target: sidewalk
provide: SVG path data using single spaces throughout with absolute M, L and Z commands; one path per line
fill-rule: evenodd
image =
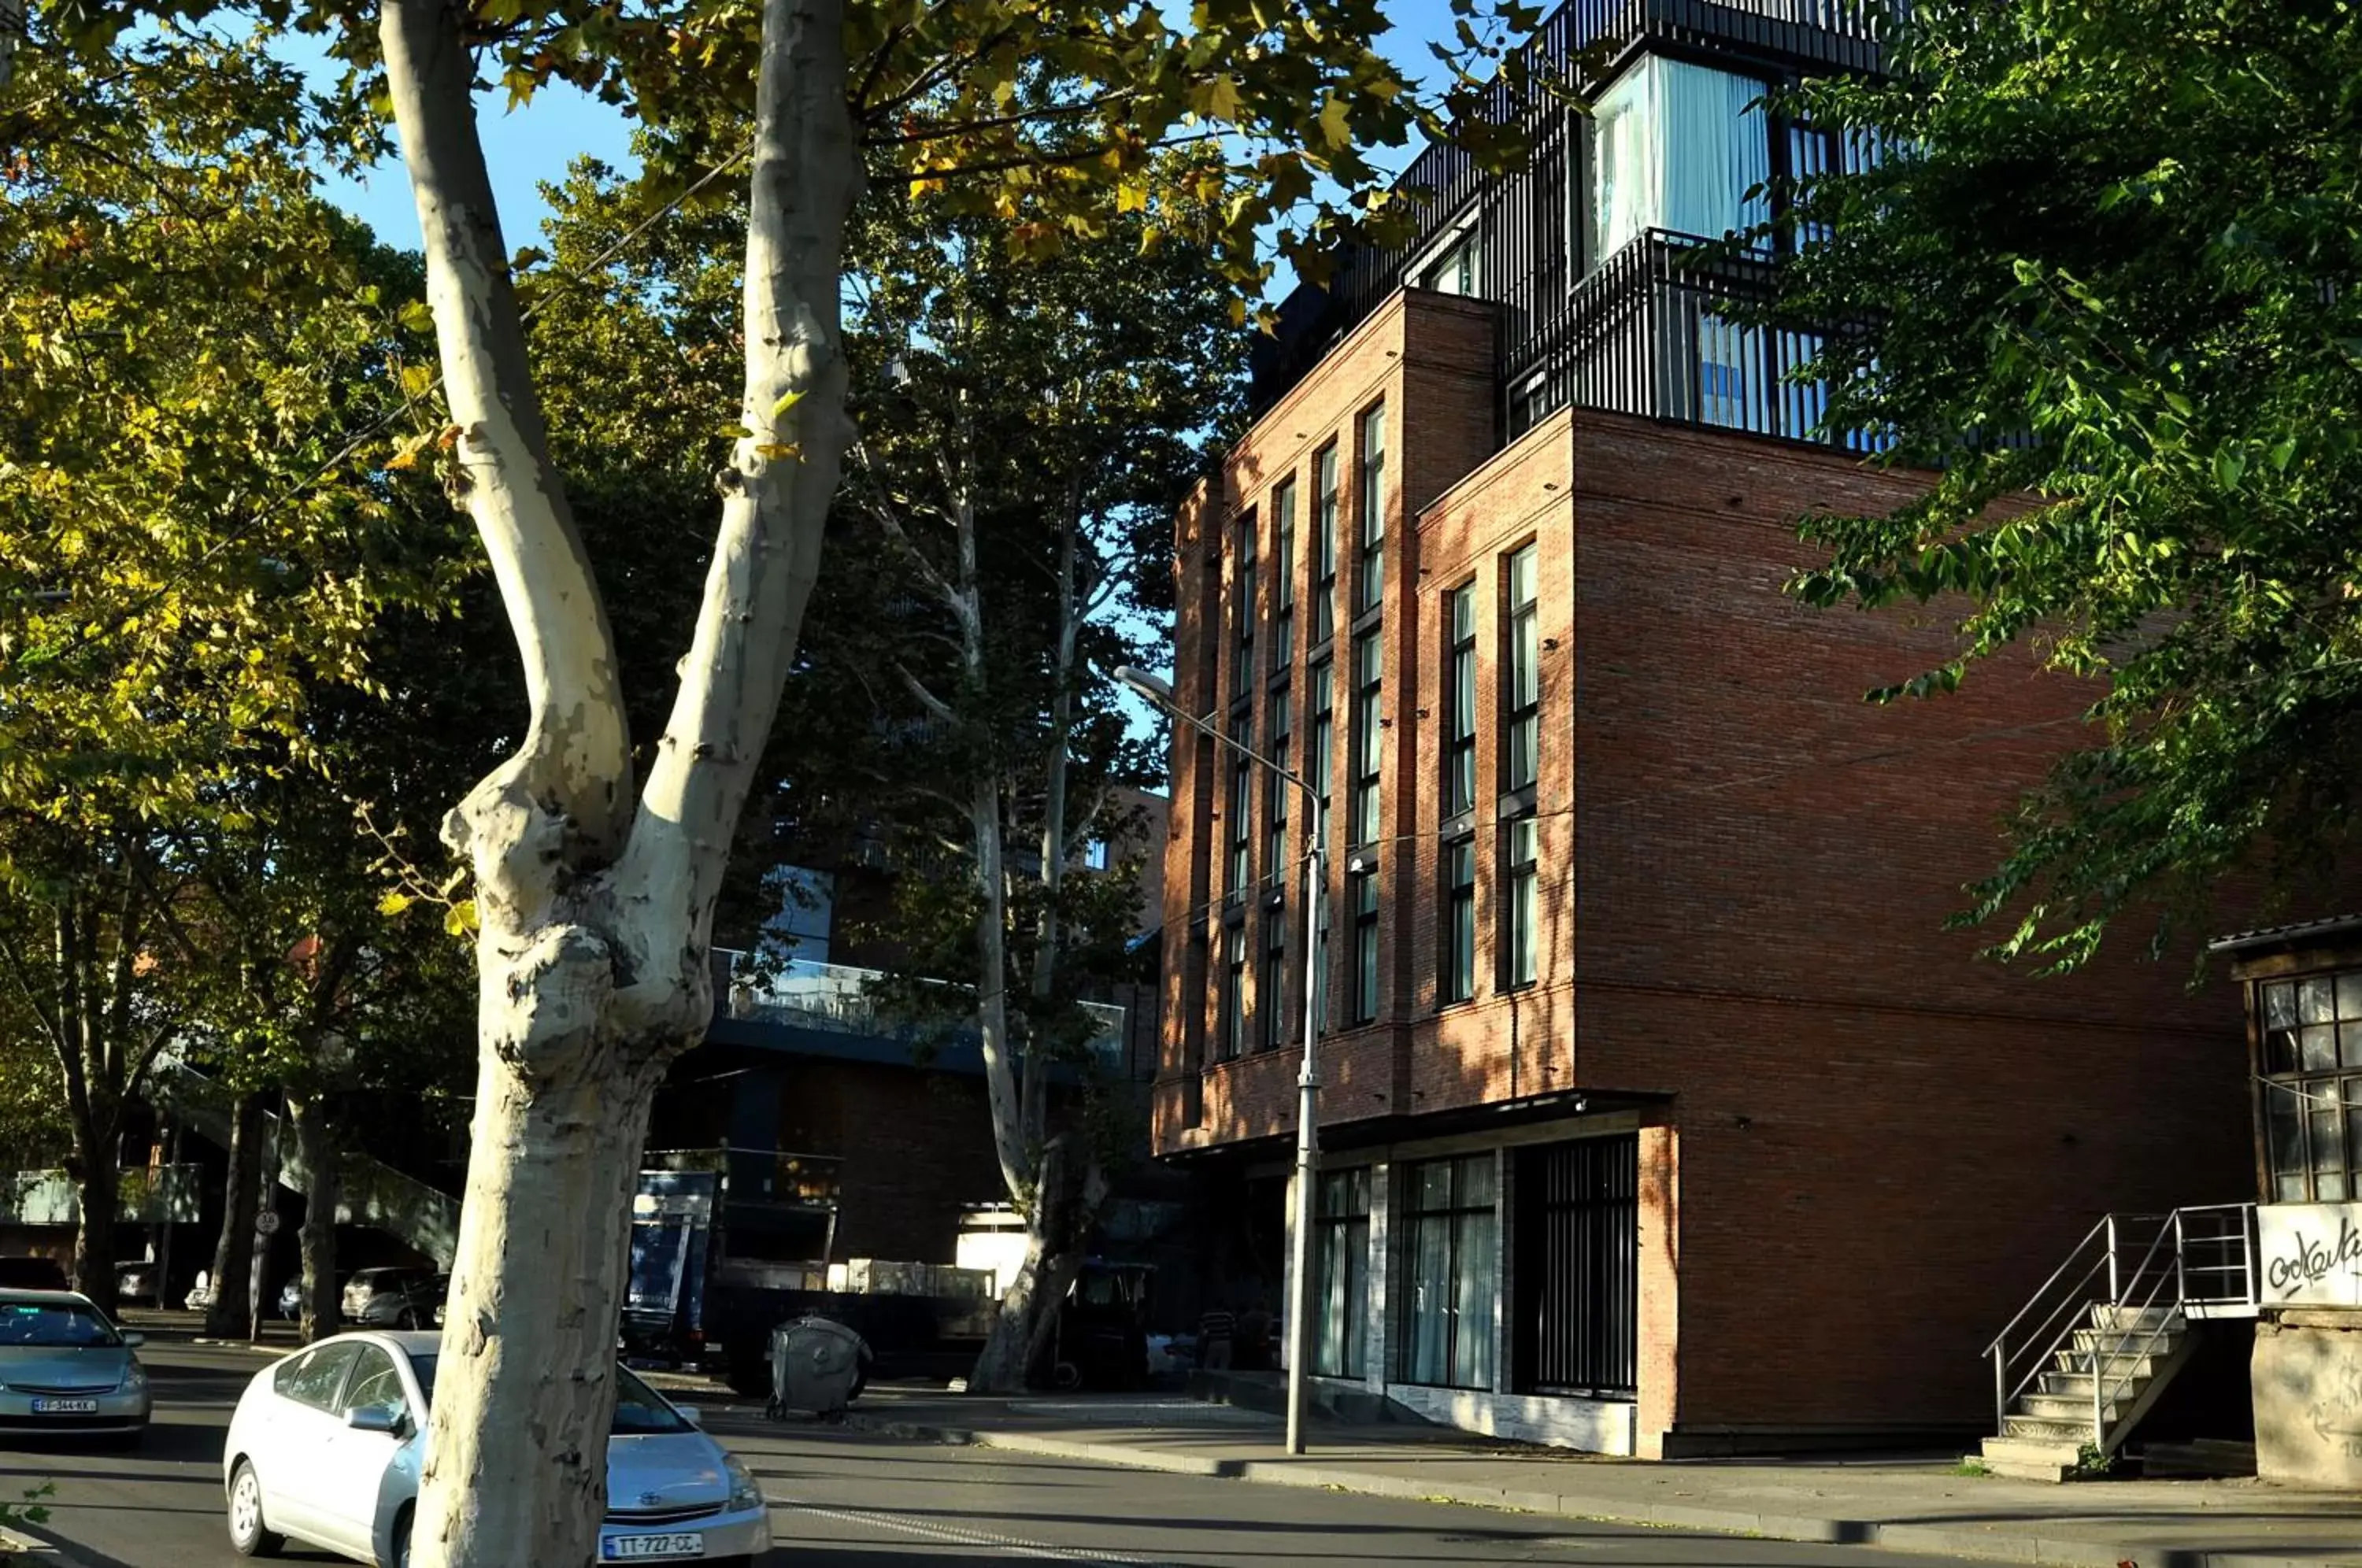
M 1505 1444 L 1411 1425 L 1314 1423 L 1304 1456 L 1285 1455 L 1277 1418 L 1173 1396 L 1050 1396 L 1003 1400 L 873 1386 L 854 1408 L 847 1424 L 886 1435 L 1002 1448 L 1141 1468 L 1685 1529 L 2093 1568 L 2362 1568 L 2362 1496 L 2300 1492 L 2246 1480 L 2095 1482 L 2057 1486 L 1958 1473 L 1954 1459 L 1794 1462 L 1726 1460 L 1650 1464 Z

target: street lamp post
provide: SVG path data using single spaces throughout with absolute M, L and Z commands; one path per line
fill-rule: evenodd
M 1170 684 L 1136 668 L 1122 665 L 1113 671 L 1118 680 L 1160 710 L 1273 773 L 1302 792 L 1308 803 L 1300 991 L 1302 999 L 1302 1054 L 1299 1075 L 1297 1149 L 1286 1344 L 1287 1377 L 1286 1451 L 1293 1455 L 1305 1452 L 1304 1424 L 1307 1404 L 1309 1326 L 1313 1303 L 1311 1243 L 1319 1160 L 1318 1128 L 1318 1018 L 1315 999 L 1316 966 L 1320 960 L 1318 916 L 1322 881 L 1322 843 L 1325 832 L 1325 801 L 1307 780 L 1178 706 Z

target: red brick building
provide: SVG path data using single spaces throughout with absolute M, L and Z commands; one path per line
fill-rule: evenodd
M 1816 400 L 1780 375 L 1804 350 L 1796 335 L 1742 329 L 1715 313 L 1756 265 L 1686 259 L 1693 236 L 1739 227 L 1765 175 L 1838 155 L 1758 103 L 1763 86 L 1799 71 L 1871 64 L 1860 37 L 1794 24 L 1743 42 L 1712 32 L 1718 7 L 1651 0 L 1593 89 L 1592 120 L 1542 113 L 1529 169 L 1486 179 L 1439 148 L 1407 177 L 1442 193 L 1426 237 L 1403 253 L 1351 257 L 1335 296 L 1300 295 L 1258 388 L 1261 414 L 1177 522 L 1177 701 L 1307 776 L 1325 795 L 1329 867 L 1316 1002 L 1324 1011 L 1315 1373 L 1473 1429 L 1646 1456 L 1977 1429 L 1991 1418 L 1986 1342 L 2098 1214 L 2242 1197 L 2249 1184 L 2234 1010 L 2219 994 L 2186 991 L 2187 966 L 2113 954 L 2073 979 L 2036 980 L 1974 959 L 1980 935 L 1943 928 L 1999 852 L 1998 818 L 2076 733 L 2084 694 L 2032 670 L 1985 669 L 1946 700 L 1869 708 L 1863 690 L 1937 663 L 1951 647 L 1945 616 L 1810 612 L 1786 595 L 1803 513 L 1882 507 L 1911 484 L 1809 435 Z M 1298 1055 L 1305 809 L 1257 768 L 1184 728 L 1175 740 L 1155 1148 L 1227 1191 L 1235 1242 L 1209 1264 L 1226 1290 L 1278 1299 Z M 1565 6 L 1533 46 L 1562 63 L 1585 45 Z

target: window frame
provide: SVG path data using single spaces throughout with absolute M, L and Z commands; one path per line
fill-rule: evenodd
M 1275 522 L 1275 576 L 1270 591 L 1273 602 L 1272 668 L 1275 675 L 1286 672 L 1292 661 L 1294 650 L 1295 600 L 1296 479 L 1292 473 L 1274 487 L 1272 505 Z
M 1266 723 L 1268 731 L 1267 755 L 1276 766 L 1276 770 L 1266 770 L 1264 828 L 1264 880 L 1276 888 L 1285 886 L 1288 867 L 1286 842 L 1292 786 L 1282 774 L 1290 767 L 1293 716 L 1290 688 L 1284 684 L 1274 688 L 1267 696 Z
M 1235 642 L 1232 690 L 1234 694 L 1245 692 L 1257 668 L 1254 651 L 1256 622 L 1258 618 L 1259 567 L 1257 553 L 1257 516 L 1252 508 L 1240 518 L 1234 548 L 1233 598 L 1232 615 Z
M 1311 1334 L 1309 1372 L 1314 1375 L 1361 1379 L 1367 1375 L 1368 1280 L 1372 1205 L 1372 1170 L 1367 1165 L 1321 1171 L 1316 1196 L 1313 1244 L 1314 1300 L 1319 1311 Z
M 1315 455 L 1316 523 L 1315 591 L 1310 646 L 1318 648 L 1332 640 L 1335 631 L 1335 611 L 1338 589 L 1338 528 L 1340 507 L 1340 470 L 1338 441 L 1333 437 Z
M 1229 839 L 1227 901 L 1236 901 L 1254 884 L 1253 854 L 1253 763 L 1245 756 L 1233 751 L 1229 806 L 1231 813 Z M 1244 719 L 1233 719 L 1232 738 L 1242 744 L 1252 746 L 1252 725 Z
M 1537 788 L 1540 771 L 1541 689 L 1538 541 L 1529 541 L 1501 556 L 1502 604 L 1501 785 L 1503 794 L 1513 795 Z M 1526 583 L 1520 599 L 1521 562 Z
M 1348 873 L 1349 895 L 1352 910 L 1354 972 L 1352 1022 L 1356 1026 L 1374 1023 L 1380 1015 L 1384 988 L 1383 964 L 1378 941 L 1379 905 L 1376 866 L 1373 864 Z
M 1384 602 L 1387 536 L 1384 494 L 1385 473 L 1385 405 L 1382 401 L 1363 412 L 1356 420 L 1357 479 L 1355 497 L 1358 522 L 1355 618 L 1381 609 Z
M 1215 1045 L 1217 1062 L 1236 1061 L 1243 1053 L 1246 1032 L 1247 1010 L 1244 988 L 1246 960 L 1246 933 L 1242 922 L 1231 922 L 1223 926 L 1223 969 Z
M 1477 693 L 1475 581 L 1472 579 L 1443 595 L 1443 631 L 1447 655 L 1444 672 L 1445 721 L 1441 783 L 1441 814 L 1448 822 L 1473 812 L 1476 801 Z
M 1476 991 L 1476 846 L 1473 834 L 1465 834 L 1444 843 L 1439 863 L 1440 876 L 1440 902 L 1442 917 L 1437 923 L 1439 1009 L 1473 1001 Z
M 1287 1043 L 1289 1011 L 1285 1005 L 1286 965 L 1286 925 L 1285 902 L 1275 900 L 1264 912 L 1261 965 L 1257 984 L 1258 1051 L 1276 1050 Z
M 2362 968 L 2352 966 L 2256 980 L 2257 1135 L 2267 1202 L 2362 1202 Z M 2324 1124 L 2337 1142 L 2335 1164 L 2324 1164 L 2320 1147 Z M 2294 1169 L 2284 1162 L 2292 1154 Z
M 1382 631 L 1367 630 L 1353 638 L 1354 704 L 1349 777 L 1348 847 L 1377 843 L 1383 836 L 1383 814 L 1385 641 Z
M 1405 1162 L 1395 1214 L 1399 1216 L 1396 1277 L 1398 1282 L 1395 1380 L 1414 1386 L 1491 1391 L 1501 1367 L 1494 1331 L 1501 1310 L 1503 1247 L 1500 1164 L 1496 1150 Z M 1451 1301 L 1440 1314 L 1445 1330 L 1440 1381 L 1421 1376 L 1418 1363 L 1424 1345 L 1417 1294 L 1429 1282 L 1420 1278 L 1429 1231 L 1441 1232 L 1443 1281 Z M 1476 1294 L 1489 1311 L 1485 1320 L 1468 1335 L 1462 1333 L 1469 1253 L 1490 1260 Z M 1447 1172 L 1447 1196 L 1440 1206 L 1424 1207 L 1425 1174 L 1440 1166 Z M 1473 1197 L 1470 1178 L 1479 1167 L 1489 1167 L 1481 1198 Z M 1470 1245 L 1480 1231 L 1485 1239 L 1481 1248 Z
M 1539 816 L 1529 811 L 1502 823 L 1499 859 L 1501 908 L 1497 942 L 1497 983 L 1504 992 L 1527 988 L 1540 982 L 1540 965 L 1539 855 L 1540 845 Z

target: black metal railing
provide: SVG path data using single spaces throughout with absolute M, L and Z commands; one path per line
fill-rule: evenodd
M 1504 366 L 1505 426 L 1511 438 L 1565 404 L 1789 439 L 1823 441 L 1854 450 L 1874 450 L 1878 441 L 1861 433 L 1831 434 L 1821 430 L 1828 402 L 1826 385 L 1798 376 L 1819 352 L 1819 334 L 1792 327 L 1743 322 L 1735 307 L 1767 297 L 1772 259 L 1736 254 L 1696 237 L 1650 229 L 1628 242 L 1577 286 L 1562 309 L 1534 326 L 1518 359 Z

